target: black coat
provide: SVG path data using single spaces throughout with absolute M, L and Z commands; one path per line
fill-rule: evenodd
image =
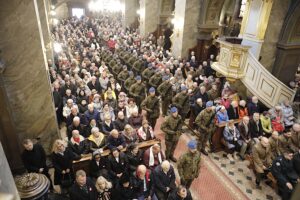
M 137 155 L 134 155 L 130 152 L 127 153 L 127 157 L 128 161 L 129 169 L 131 173 L 135 172 L 138 165 L 142 164 L 143 160 L 143 156 L 141 151 L 139 151 Z
M 72 187 L 71 187 L 69 191 L 70 199 L 71 200 L 97 200 L 97 191 L 95 187 L 95 184 L 88 178 L 87 177 L 86 184 L 88 192 L 87 194 L 76 182 Z
M 101 123 L 102 132 L 106 135 L 108 135 L 106 136 L 110 135 L 110 133 L 114 128 L 114 124 L 112 121 L 109 126 L 104 122 Z
M 120 152 L 119 158 L 119 162 L 117 162 L 115 158 L 111 155 L 110 155 L 108 159 L 109 164 L 108 169 L 112 178 L 117 178 L 117 176 L 115 175 L 122 173 L 127 172 L 128 168 L 128 161 L 126 155 L 124 153 Z
M 167 192 L 166 190 L 168 186 L 171 190 L 171 191 L 176 189 L 175 180 L 175 175 L 173 167 L 171 165 L 169 170 L 166 175 L 165 173 L 164 173 L 160 165 L 156 167 L 153 173 L 154 180 L 155 184 L 155 191 L 158 190 L 164 193 L 168 193 Z
M 69 126 L 68 126 L 67 130 L 67 134 L 69 141 L 72 136 L 72 131 L 74 130 L 78 130 L 80 135 L 82 135 L 85 139 L 87 136 L 85 126 L 82 124 L 81 124 L 78 126 L 77 127 L 72 124 Z
M 293 162 L 294 166 L 295 169 L 298 174 L 299 178 L 300 176 L 300 153 L 299 152 L 295 154 L 293 158 Z
M 34 148 L 30 151 L 29 151 L 25 149 L 22 154 L 22 159 L 25 167 L 30 174 L 30 172 L 34 172 L 38 173 L 40 168 L 44 168 L 44 171 L 48 171 L 48 169 L 46 163 L 46 156 L 45 152 L 43 148 L 40 144 L 34 144 L 33 147 Z
M 126 146 L 126 142 L 124 137 L 123 135 L 119 135 L 119 137 L 117 139 L 113 137 L 110 134 L 107 139 L 107 144 L 109 149 L 116 148 L 121 145 L 124 147 Z
M 154 180 L 150 170 L 146 172 L 145 180 L 142 180 L 135 175 L 132 179 L 133 181 L 133 185 L 135 189 L 136 193 L 138 197 L 144 195 L 144 197 L 153 196 L 154 192 L 154 184 L 153 180 Z M 144 181 L 146 181 L 146 191 L 144 191 Z
M 115 130 L 116 128 L 119 132 L 124 131 L 124 128 L 127 123 L 128 125 L 128 120 L 127 119 L 119 120 L 121 119 L 117 119 L 114 121 L 114 124 Z
M 94 158 L 90 162 L 90 166 L 89 164 L 90 169 L 90 173 L 91 177 L 96 178 L 100 177 L 98 176 L 103 176 L 107 179 L 109 178 L 108 176 L 108 172 L 107 167 L 108 169 L 108 161 L 106 157 L 101 157 L 99 162 L 99 166 Z
M 249 123 L 249 131 L 251 138 L 257 138 L 261 136 L 262 136 L 263 130 L 260 120 L 259 119 L 259 123 L 258 125 L 259 129 L 258 131 L 257 126 L 253 119 L 251 119 Z
M 116 192 L 118 193 L 118 197 L 114 199 L 123 200 L 130 200 L 135 199 L 137 198 L 135 190 L 131 184 L 130 183 L 129 187 L 126 188 L 121 185 L 117 188 Z
M 62 171 L 68 169 L 70 169 L 70 174 L 73 179 L 73 175 L 72 164 L 73 160 L 81 159 L 78 157 L 68 148 L 67 147 L 63 155 L 56 153 L 53 152 L 51 156 L 52 158 L 52 163 L 54 167 L 55 171 L 54 172 L 54 184 L 56 185 L 60 185 L 63 177 Z M 65 174 L 64 176 L 66 176 Z
M 191 191 L 187 191 L 187 195 L 186 198 L 183 199 L 178 195 L 176 190 L 169 195 L 167 200 L 193 200 L 190 192 Z
M 231 104 L 227 110 L 227 113 L 230 121 L 231 120 L 239 119 L 239 113 L 238 108 L 234 108 Z

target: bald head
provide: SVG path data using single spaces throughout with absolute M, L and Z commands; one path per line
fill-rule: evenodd
M 292 129 L 296 132 L 300 132 L 300 124 L 296 123 L 295 123 L 292 128 L 294 128 Z
M 265 137 L 263 137 L 262 136 L 261 141 L 262 146 L 267 147 L 269 144 L 269 139 Z

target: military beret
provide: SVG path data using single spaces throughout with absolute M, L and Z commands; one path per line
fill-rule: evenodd
M 169 76 L 163 76 L 162 79 L 164 81 L 169 80 Z
M 171 109 L 171 113 L 174 113 L 178 111 L 176 107 L 172 107 Z
M 189 149 L 196 149 L 197 147 L 197 142 L 194 140 L 190 140 L 187 145 Z
M 138 75 L 138 77 L 137 75 L 135 79 L 137 80 L 141 80 L 141 76 Z
M 129 74 L 130 76 L 134 74 L 133 71 L 129 71 Z
M 187 87 L 184 85 L 181 86 L 181 91 L 187 90 Z
M 213 102 L 211 101 L 209 101 L 206 103 L 206 107 L 212 107 L 213 106 Z
M 155 88 L 153 87 L 152 86 L 149 90 L 150 94 L 151 93 L 155 92 Z

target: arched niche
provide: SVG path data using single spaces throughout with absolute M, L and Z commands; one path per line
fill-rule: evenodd
M 295 74 L 300 63 L 300 11 L 299 13 L 300 7 L 300 0 L 294 0 L 291 4 L 287 15 L 285 19 L 285 22 L 282 28 L 279 40 L 277 46 L 276 58 L 273 69 L 273 74 L 279 79 L 286 84 L 293 80 Z

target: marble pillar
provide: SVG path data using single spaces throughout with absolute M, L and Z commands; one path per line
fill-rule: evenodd
M 4 152 L 2 146 L 1 141 L 0 143 L 0 170 L 0 199 L 11 199 L 18 200 L 20 199 L 18 193 L 11 171 L 9 166 Z M 13 198 L 7 198 L 11 196 L 15 197 Z
M 273 67 L 276 57 L 277 45 L 281 31 L 282 26 L 283 26 L 290 2 L 291 1 L 288 0 L 284 1 L 274 1 L 271 12 L 266 31 L 263 44 L 262 45 L 260 55 L 261 59 L 260 61 L 263 66 L 270 71 L 272 71 Z
M 52 93 L 47 68 L 43 33 L 42 22 L 46 23 L 41 17 L 45 9 L 39 9 L 38 0 L 30 0 L 26 1 L 20 0 L 11 0 L 9 4 L 0 0 L 0 20 L 2 27 L 0 31 L 1 57 L 4 61 L 6 67 L 4 71 L 1 75 L 3 81 L 3 85 L 8 101 L 6 105 L 9 109 L 14 129 L 14 133 L 7 132 L 4 134 L 16 134 L 19 141 L 5 141 L 17 144 L 24 138 L 40 138 L 40 142 L 44 147 L 47 152 L 49 152 L 53 142 L 59 135 L 56 119 L 55 109 L 52 97 Z M 13 152 L 6 152 L 7 155 Z
M 175 57 L 181 56 L 182 57 L 187 57 L 188 55 L 188 50 L 193 47 L 197 45 L 198 27 L 198 20 L 200 9 L 200 2 L 197 0 L 176 0 L 175 5 L 174 28 L 173 30 L 172 43 L 173 44 L 171 48 L 172 52 Z
M 159 19 L 159 1 L 147 0 L 140 0 L 140 34 L 143 36 L 147 36 L 147 34 L 156 31 Z
M 240 35 L 243 38 L 242 45 L 251 46 L 250 51 L 258 60 L 259 58 L 266 31 L 267 25 L 269 21 L 270 14 L 272 7 L 273 1 L 255 0 L 251 0 L 253 1 L 247 1 L 245 14 L 244 15 L 241 28 Z
M 135 0 L 122 0 L 122 4 L 124 5 L 123 15 L 124 17 L 123 26 L 125 27 L 129 27 L 133 25 L 137 19 L 137 12 L 138 8 L 137 1 Z

